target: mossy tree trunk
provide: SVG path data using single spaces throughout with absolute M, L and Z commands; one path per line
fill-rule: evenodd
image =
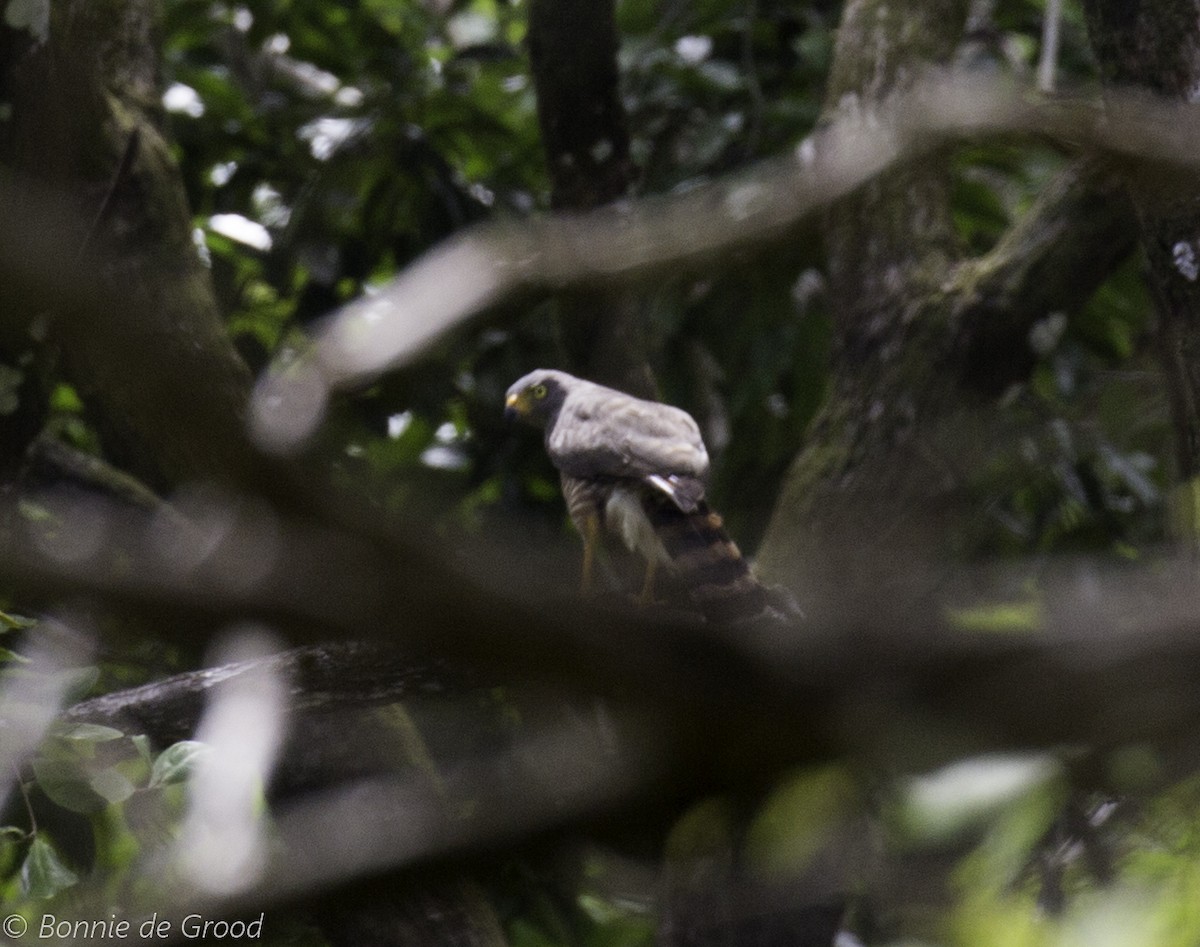
M 948 363 L 954 349 L 954 332 L 941 288 L 961 253 L 950 214 L 949 163 L 945 153 L 896 169 L 831 208 L 825 219 L 830 297 L 835 327 L 831 390 L 806 447 L 792 466 L 758 558 L 767 578 L 794 581 L 793 564 L 827 563 L 836 573 L 852 567 L 837 551 L 858 555 L 845 545 L 907 543 L 927 534 L 935 513 L 948 513 L 958 485 L 955 466 L 937 450 L 933 432 L 961 408 L 957 382 Z M 908 81 L 921 68 L 950 64 L 967 20 L 966 0 L 880 2 L 876 0 L 851 0 L 843 13 L 826 100 L 826 114 L 881 109 L 888 94 Z
M 52 259 L 5 254 L 0 299 L 4 341 L 9 352 L 53 346 L 52 359 L 93 408 L 110 457 L 159 486 L 206 478 L 245 483 L 256 464 L 241 432 L 251 378 L 223 329 L 210 279 L 193 243 L 191 214 L 162 126 L 158 27 L 159 5 L 148 0 L 60 0 L 51 4 L 46 39 L 5 27 L 0 32 L 0 97 L 11 108 L 0 150 L 0 163 L 13 185 L 4 192 L 4 215 L 10 226 L 39 227 L 40 207 L 22 200 L 22 193 L 38 192 L 38 201 L 59 206 L 78 226 L 60 237 Z
M 1028 371 L 1032 361 L 1028 330 L 1053 311 L 1077 309 L 1131 249 L 1130 210 L 1110 169 L 1085 157 L 1068 167 L 990 253 L 971 259 L 958 240 L 952 218 L 950 153 L 942 151 L 911 165 L 895 168 L 831 208 L 824 221 L 835 335 L 830 394 L 787 478 L 759 554 L 759 571 L 768 579 L 798 586 L 801 597 L 809 580 L 829 590 L 868 572 L 877 591 L 890 563 L 907 569 L 912 556 L 965 555 L 977 548 L 987 522 L 972 501 L 972 480 L 997 454 L 1016 444 L 997 403 L 999 394 Z M 850 0 L 842 15 L 825 112 L 888 110 L 887 96 L 926 69 L 954 64 L 968 24 L 967 0 Z

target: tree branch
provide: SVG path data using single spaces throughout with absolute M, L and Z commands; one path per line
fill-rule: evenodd
M 390 551 L 310 533 L 304 560 L 320 564 L 320 573 L 298 567 L 265 571 L 252 583 L 217 582 L 217 577 L 241 574 L 251 536 L 235 523 L 216 544 L 197 526 L 179 540 L 208 549 L 203 563 L 188 571 L 158 524 L 141 549 L 127 541 L 115 557 L 112 531 L 91 516 L 84 524 L 102 537 L 97 557 L 122 559 L 124 567 L 98 574 L 88 561 L 56 555 L 32 542 L 11 544 L 0 556 L 0 573 L 27 596 L 33 583 L 60 596 L 99 594 L 111 605 L 150 607 L 171 618 L 201 608 L 213 629 L 223 620 L 257 620 L 296 638 L 373 638 L 403 650 L 395 665 L 381 664 L 378 679 L 360 652 L 348 651 L 350 693 L 329 684 L 334 665 L 304 669 L 317 686 L 351 703 L 389 697 L 386 667 L 397 669 L 399 693 L 424 679 L 429 657 L 487 676 L 488 682 L 521 683 L 568 694 L 606 696 L 640 714 L 643 707 L 678 755 L 674 765 L 712 775 L 749 766 L 765 770 L 859 750 L 876 733 L 884 747 L 889 733 L 917 719 L 942 722 L 975 737 L 954 751 L 1078 742 L 1099 746 L 1185 735 L 1200 720 L 1200 694 L 1186 682 L 1200 671 L 1200 595 L 1187 562 L 1157 564 L 1140 569 L 1065 563 L 1042 573 L 1038 600 L 1017 610 L 1025 618 L 1008 634 L 970 630 L 969 609 L 977 603 L 1028 601 L 1024 577 L 993 570 L 905 565 L 902 583 L 879 587 L 880 565 L 864 555 L 862 538 L 843 537 L 859 554 L 859 572 L 822 580 L 813 570 L 794 578 L 810 618 L 803 627 L 728 630 L 548 597 L 527 579 L 528 557 L 509 575 L 491 574 L 496 589 L 429 559 L 409 558 L 398 585 Z M 141 719 L 154 719 L 151 706 L 192 707 L 181 695 L 203 693 L 203 677 L 93 705 L 115 708 L 128 699 Z M 285 525 L 271 528 L 284 547 L 299 544 Z M 884 721 L 867 711 L 884 698 L 889 708 Z M 311 596 L 321 600 L 321 622 L 314 622 Z M 307 600 L 300 589 L 323 576 Z M 935 752 L 938 725 L 932 725 L 930 752 Z
M 986 255 L 959 263 L 953 270 L 947 290 L 950 310 L 959 325 L 962 371 L 968 384 L 996 393 L 1027 374 L 1033 358 L 1028 334 L 1035 324 L 1054 311 L 1077 311 L 1136 245 L 1136 216 L 1126 193 L 1123 178 L 1107 163 L 1084 157 L 1071 164 L 1043 190 L 1033 205 Z

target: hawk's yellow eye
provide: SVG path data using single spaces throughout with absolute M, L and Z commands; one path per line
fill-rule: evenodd
M 545 398 L 548 392 L 547 386 L 543 384 L 539 384 L 532 387 L 531 392 L 533 396 L 538 399 Z

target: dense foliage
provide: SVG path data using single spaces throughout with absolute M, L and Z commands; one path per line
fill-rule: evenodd
M 261 367 L 286 339 L 471 221 L 543 211 L 549 203 L 519 6 L 500 3 L 251 8 L 182 2 L 167 6 L 167 102 L 191 198 L 234 335 L 253 366 Z M 652 360 L 665 398 L 686 405 L 701 419 L 717 459 L 714 492 L 746 546 L 753 547 L 779 481 L 821 399 L 828 341 L 815 232 L 808 229 L 778 249 L 741 259 L 721 272 L 689 273 L 645 289 Z M 685 8 L 667 3 L 620 4 L 622 89 L 643 194 L 686 188 L 797 144 L 819 115 L 838 11 L 834 4 L 714 3 Z M 984 503 L 998 506 L 996 545 L 1022 550 L 1055 548 L 1061 540 L 1082 548 L 1147 537 L 1145 512 L 1157 504 L 1161 474 L 1152 470 L 1164 436 L 1161 408 L 1149 405 L 1150 428 L 1128 441 L 1126 420 L 1093 410 L 1100 379 L 1111 393 L 1114 371 L 1140 370 L 1146 303 L 1133 267 L 1068 324 L 1053 313 L 1036 341 L 1041 365 L 1015 401 L 1046 420 L 1047 439 L 1014 490 L 1011 470 L 981 488 Z M 553 520 L 559 517 L 551 470 L 527 441 L 516 459 L 495 407 L 507 383 L 533 366 L 560 362 L 552 325 L 553 303 L 543 302 L 510 315 L 443 350 L 432 362 L 362 394 L 342 417 L 352 477 L 375 476 L 391 499 L 437 496 L 425 511 L 477 526 L 498 507 L 538 505 Z M 962 149 L 956 186 L 958 223 L 964 241 L 983 252 L 1028 205 L 1063 159 L 1036 149 L 989 145 Z M 1041 4 L 1005 3 L 974 54 L 1017 72 L 1032 72 L 1039 51 Z M 1068 4 L 1061 57 L 1063 82 L 1088 82 L 1089 58 L 1079 12 Z

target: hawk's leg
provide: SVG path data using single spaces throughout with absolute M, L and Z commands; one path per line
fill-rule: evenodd
M 600 517 L 596 511 L 589 511 L 584 517 L 582 533 L 584 546 L 581 585 L 581 594 L 586 597 L 590 597 L 593 592 L 593 577 L 596 548 L 599 542 L 600 526 Z
M 646 570 L 642 590 L 638 600 L 638 604 L 644 607 L 649 606 L 654 604 L 654 591 L 655 579 L 658 567 L 658 562 L 657 558 L 652 557 L 647 560 Z

